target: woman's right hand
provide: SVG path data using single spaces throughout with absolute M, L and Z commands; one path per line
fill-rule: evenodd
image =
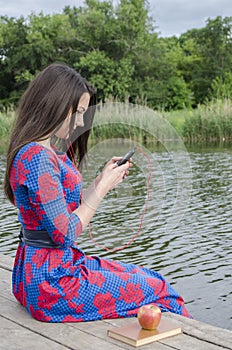
M 133 164 L 128 161 L 124 164 L 119 166 L 117 165 L 117 161 L 121 159 L 121 157 L 113 157 L 112 159 L 107 162 L 104 168 L 99 176 L 98 175 L 97 183 L 100 187 L 105 189 L 106 193 L 109 191 L 114 188 L 124 180 L 125 176 L 129 173 L 129 169 L 132 165 Z

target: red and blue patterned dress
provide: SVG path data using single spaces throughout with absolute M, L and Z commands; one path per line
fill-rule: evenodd
M 18 218 L 24 229 L 39 231 L 46 231 L 59 248 L 48 248 L 34 247 L 20 242 L 17 250 L 13 272 L 13 292 L 16 298 L 36 320 L 48 322 L 76 322 L 97 320 L 107 318 L 114 318 L 135 316 L 139 307 L 145 304 L 154 303 L 160 307 L 162 311 L 169 311 L 185 316 L 190 317 L 183 300 L 159 273 L 136 265 L 105 259 L 95 256 L 87 256 L 77 245 L 78 238 L 82 231 L 82 225 L 78 216 L 72 212 L 79 206 L 82 186 L 82 179 L 78 170 L 64 153 L 57 152 L 56 154 L 35 142 L 31 142 L 20 149 L 15 158 L 11 169 L 10 180 L 15 198 L 15 204 L 19 210 Z

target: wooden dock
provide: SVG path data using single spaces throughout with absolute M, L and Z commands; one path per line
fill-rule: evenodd
M 54 350 L 63 350 L 67 349 L 80 350 L 107 350 L 134 349 L 134 347 L 113 339 L 107 336 L 107 330 L 115 326 L 119 326 L 127 324 L 131 322 L 136 322 L 134 318 L 108 320 L 91 322 L 57 324 L 59 323 L 45 323 L 34 320 L 15 299 L 11 291 L 11 272 L 13 263 L 13 259 L 8 256 L 0 254 L 0 349 L 3 350 Z M 172 320 L 182 327 L 182 334 L 177 335 L 169 338 L 141 346 L 141 349 L 146 350 L 154 349 L 159 350 L 215 350 L 232 349 L 232 331 L 212 326 L 208 324 L 169 313 L 165 313 L 162 317 Z

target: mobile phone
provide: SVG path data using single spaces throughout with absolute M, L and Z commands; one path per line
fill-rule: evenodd
M 135 152 L 135 148 L 134 148 L 132 149 L 128 152 L 128 153 L 123 156 L 123 158 L 118 161 L 117 160 L 117 165 L 119 166 L 124 164 L 132 157 Z

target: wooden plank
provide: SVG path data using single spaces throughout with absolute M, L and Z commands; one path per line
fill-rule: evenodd
M 5 349 L 14 350 L 41 350 L 41 346 L 43 350 L 66 350 L 71 348 L 69 348 L 61 345 L 56 342 L 52 341 L 41 336 L 9 320 L 0 316 L 0 350 L 7 350 Z
M 133 347 L 124 343 L 114 339 L 107 336 L 107 333 L 108 329 L 112 328 L 112 324 L 105 322 L 104 320 L 102 321 L 97 321 L 85 323 L 75 323 L 71 326 L 86 333 L 87 336 L 91 335 L 91 336 L 95 334 L 99 338 L 104 339 L 109 343 L 115 344 L 119 346 L 120 346 L 121 349 L 132 349 Z M 170 350 L 170 346 L 168 344 L 168 346 L 159 342 L 155 342 L 155 346 L 154 343 L 143 345 L 143 350 L 150 350 L 154 349 L 154 346 L 156 350 Z M 121 319 L 117 319 L 113 321 L 116 326 L 120 326 L 121 322 L 120 323 Z M 133 322 L 135 321 L 134 317 L 133 319 L 126 319 L 128 323 Z M 179 347 L 175 349 L 183 349 Z
M 232 350 L 232 331 L 218 327 L 214 326 L 195 320 L 182 317 L 178 315 L 170 314 L 167 316 L 178 321 L 181 326 L 183 327 L 183 330 L 186 335 L 190 335 L 195 338 L 200 339 L 213 344 L 217 344 L 219 346 Z
M 5 297 L 7 299 L 11 300 L 15 300 L 15 298 L 12 293 L 11 282 L 11 277 L 12 273 L 8 270 L 7 270 L 0 268 L 0 295 Z
M 15 259 L 11 257 L 6 255 L 0 254 L 0 268 L 2 268 L 7 270 L 12 271 L 14 260 Z
M 99 348 L 108 350 L 131 349 L 131 347 L 125 344 L 112 339 L 107 336 L 107 329 L 109 328 L 109 324 L 105 324 L 101 321 L 78 323 L 67 323 L 63 324 L 49 323 L 45 323 L 34 320 L 25 310 L 25 309 L 16 302 L 8 300 L 1 296 L 0 297 L 0 315 L 6 317 L 13 322 L 26 328 L 27 329 L 40 334 L 48 339 L 57 341 L 63 345 L 77 350 L 82 349 L 94 350 Z M 171 347 L 158 343 L 157 342 L 156 347 L 157 350 L 169 350 Z M 148 350 L 152 348 L 145 345 L 144 350 Z
M 187 349 L 206 350 L 212 350 L 227 349 L 216 344 L 213 344 L 200 339 L 195 338 L 190 335 L 187 335 L 183 333 L 181 336 L 171 337 L 173 338 L 167 338 L 166 340 L 162 340 L 161 343 L 167 345 L 176 349 Z
M 72 324 L 64 323 L 66 324 L 58 323 L 48 323 L 40 322 L 35 320 L 28 314 L 24 308 L 17 303 L 6 299 L 0 295 L 0 316 L 4 317 L 18 325 L 38 334 L 39 334 L 45 338 L 52 340 L 56 342 L 74 350 L 81 350 L 85 349 L 92 350 L 101 349 L 118 350 L 122 348 L 114 343 L 109 343 L 107 338 L 106 340 L 98 338 L 97 334 L 92 335 L 74 328 Z M 86 324 L 86 328 L 90 328 L 90 325 Z

